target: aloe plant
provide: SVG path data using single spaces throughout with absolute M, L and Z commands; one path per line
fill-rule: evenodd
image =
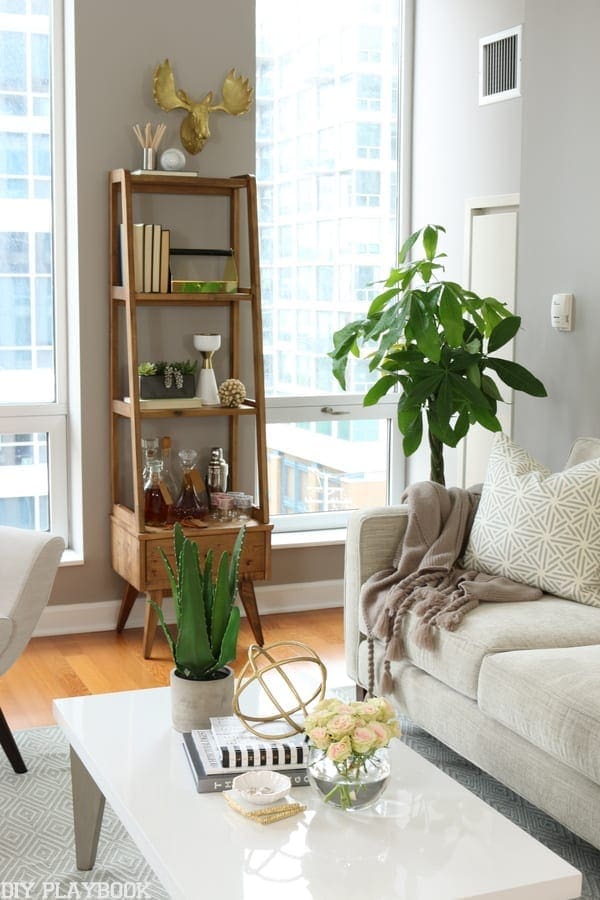
M 209 549 L 202 566 L 197 544 L 185 536 L 180 523 L 174 525 L 175 571 L 163 549 L 159 548 L 171 585 L 178 633 L 174 638 L 165 621 L 162 610 L 153 600 L 149 601 L 155 610 L 171 651 L 178 676 L 191 680 L 210 680 L 218 677 L 218 671 L 235 658 L 240 622 L 240 609 L 235 604 L 237 594 L 239 562 L 245 534 L 245 526 L 240 529 L 230 556 L 226 550 L 222 555 L 213 578 L 213 551 Z

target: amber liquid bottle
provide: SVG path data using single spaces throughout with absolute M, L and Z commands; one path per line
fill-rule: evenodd
M 151 460 L 148 465 L 148 475 L 144 487 L 144 518 L 145 524 L 155 526 L 163 526 L 167 524 L 169 507 L 165 494 L 164 488 L 161 482 L 162 462 L 159 460 Z

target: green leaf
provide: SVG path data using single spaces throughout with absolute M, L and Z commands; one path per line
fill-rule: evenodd
M 229 587 L 229 555 L 225 550 L 221 556 L 218 567 L 213 604 L 211 633 L 210 637 L 213 654 L 218 657 L 229 618 L 235 595 L 231 595 Z
M 423 423 L 422 416 L 420 415 L 413 420 L 413 422 L 404 431 L 400 430 L 403 435 L 403 451 L 405 456 L 410 456 L 417 450 L 421 443 L 423 434 Z
M 521 365 L 515 362 L 491 357 L 486 360 L 486 365 L 490 368 L 494 369 L 503 381 L 511 388 L 539 397 L 546 397 L 547 393 L 545 388 L 541 381 L 534 376 L 526 369 Z
M 410 235 L 403 244 L 401 248 L 398 256 L 398 260 L 400 264 L 404 263 L 410 251 L 418 239 L 421 233 L 421 230 L 418 230 Z
M 236 597 L 239 575 L 239 567 L 242 550 L 246 534 L 246 526 L 244 525 L 240 530 L 237 536 L 232 549 L 231 565 L 229 572 L 229 590 L 232 598 Z
M 368 406 L 375 405 L 381 397 L 385 395 L 397 382 L 397 377 L 393 375 L 383 375 L 369 390 L 363 399 L 363 405 Z
M 174 662 L 177 662 L 176 650 L 175 643 L 165 620 L 162 608 L 152 598 L 148 598 L 147 602 L 152 606 L 157 615 L 158 621 L 164 633 L 172 655 Z
M 463 339 L 464 328 L 461 305 L 453 292 L 444 285 L 442 291 L 439 303 L 439 317 L 449 344 L 454 347 L 460 346 Z
M 441 354 L 441 349 L 440 340 L 435 323 L 426 312 L 423 302 L 417 295 L 411 298 L 409 322 L 418 348 L 423 354 L 434 362 L 439 362 Z
M 488 398 L 466 378 L 463 378 L 450 372 L 447 378 L 451 379 L 452 387 L 455 392 L 466 399 L 468 403 L 468 408 L 477 422 L 484 426 L 487 430 L 496 431 L 501 430 L 500 423 L 490 409 Z
M 176 665 L 182 669 L 189 669 L 193 674 L 208 671 L 215 663 L 215 658 L 211 652 L 205 616 L 202 577 L 199 565 L 198 547 L 195 543 L 186 538 L 183 543 L 179 573 L 181 605 L 181 617 L 176 644 Z
M 426 257 L 430 261 L 434 259 L 436 253 L 438 241 L 438 231 L 434 226 L 428 225 L 423 229 L 423 237 L 422 241 Z
M 481 389 L 486 395 L 493 398 L 497 401 L 504 401 L 500 393 L 497 385 L 494 379 L 482 372 L 481 379 Z
M 400 288 L 395 287 L 381 293 L 374 298 L 368 310 L 367 317 L 371 318 L 381 311 L 392 298 L 397 296 L 400 292 Z
M 521 322 L 521 317 L 511 315 L 501 320 L 493 329 L 490 335 L 487 348 L 489 353 L 494 352 L 498 350 L 512 339 L 520 328 Z
M 405 391 L 406 403 L 413 406 L 420 405 L 431 396 L 436 394 L 438 388 L 444 376 L 444 372 L 440 370 L 434 370 L 430 376 L 424 377 L 412 385 L 410 389 Z
M 346 373 L 348 358 L 345 356 L 338 359 L 334 359 L 332 365 L 332 373 L 340 385 L 343 390 L 346 390 Z
M 221 668 L 236 658 L 237 645 L 240 623 L 240 609 L 235 605 L 231 609 L 225 632 L 222 640 L 220 653 L 215 665 L 215 670 Z

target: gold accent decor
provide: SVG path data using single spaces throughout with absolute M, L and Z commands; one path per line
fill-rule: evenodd
M 224 797 L 231 808 L 243 816 L 265 825 L 273 823 L 305 811 L 308 808 L 303 803 L 285 803 L 251 811 L 246 809 L 236 802 L 229 793 L 224 793 Z
M 254 643 L 248 649 L 248 660 L 242 669 L 236 682 L 233 704 L 233 712 L 250 732 L 261 739 L 270 740 L 281 740 L 301 732 L 303 728 L 293 717 L 301 711 L 304 719 L 308 714 L 308 706 L 316 700 L 324 699 L 326 688 L 327 671 L 323 662 L 314 650 L 305 644 L 292 640 L 278 642 L 262 647 Z M 245 690 L 256 681 L 276 711 L 270 715 L 261 716 L 249 714 L 241 709 L 241 702 Z M 295 684 L 286 672 L 286 668 L 297 668 L 299 664 L 315 665 L 319 670 L 319 682 L 307 698 L 302 698 Z M 274 673 L 276 679 L 285 690 L 293 696 L 295 704 L 291 709 L 285 709 L 273 689 L 273 677 L 266 679 L 267 673 Z M 295 648 L 296 652 L 281 658 L 276 658 L 273 651 L 283 647 Z M 270 732 L 268 726 L 277 723 L 287 723 L 289 730 Z M 261 725 L 259 730 L 255 725 Z
M 176 89 L 174 76 L 169 60 L 166 59 L 155 68 L 153 83 L 153 98 L 160 108 L 166 111 L 181 108 L 189 112 L 180 126 L 180 136 L 182 145 L 190 154 L 195 155 L 201 151 L 210 135 L 209 124 L 209 112 L 222 111 L 235 116 L 244 115 L 251 106 L 253 91 L 248 80 L 236 74 L 235 69 L 230 69 L 221 86 L 222 102 L 213 105 L 213 91 L 208 92 L 202 100 L 194 102 L 183 89 Z

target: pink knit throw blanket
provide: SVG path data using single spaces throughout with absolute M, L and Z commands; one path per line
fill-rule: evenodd
M 479 500 L 479 492 L 455 488 L 448 488 L 433 482 L 422 482 L 411 485 L 405 492 L 401 500 L 408 505 L 408 521 L 406 531 L 393 561 L 393 567 L 373 574 L 362 587 L 360 600 L 369 642 L 369 694 L 374 692 L 374 639 L 378 638 L 386 645 L 380 693 L 391 694 L 394 688 L 390 662 L 404 657 L 402 630 L 404 614 L 411 609 L 421 618 L 413 637 L 418 646 L 430 649 L 435 645 L 436 627 L 454 631 L 467 613 L 482 601 L 526 601 L 540 599 L 542 591 L 513 581 L 508 578 L 462 569 L 459 563 L 467 543 Z

